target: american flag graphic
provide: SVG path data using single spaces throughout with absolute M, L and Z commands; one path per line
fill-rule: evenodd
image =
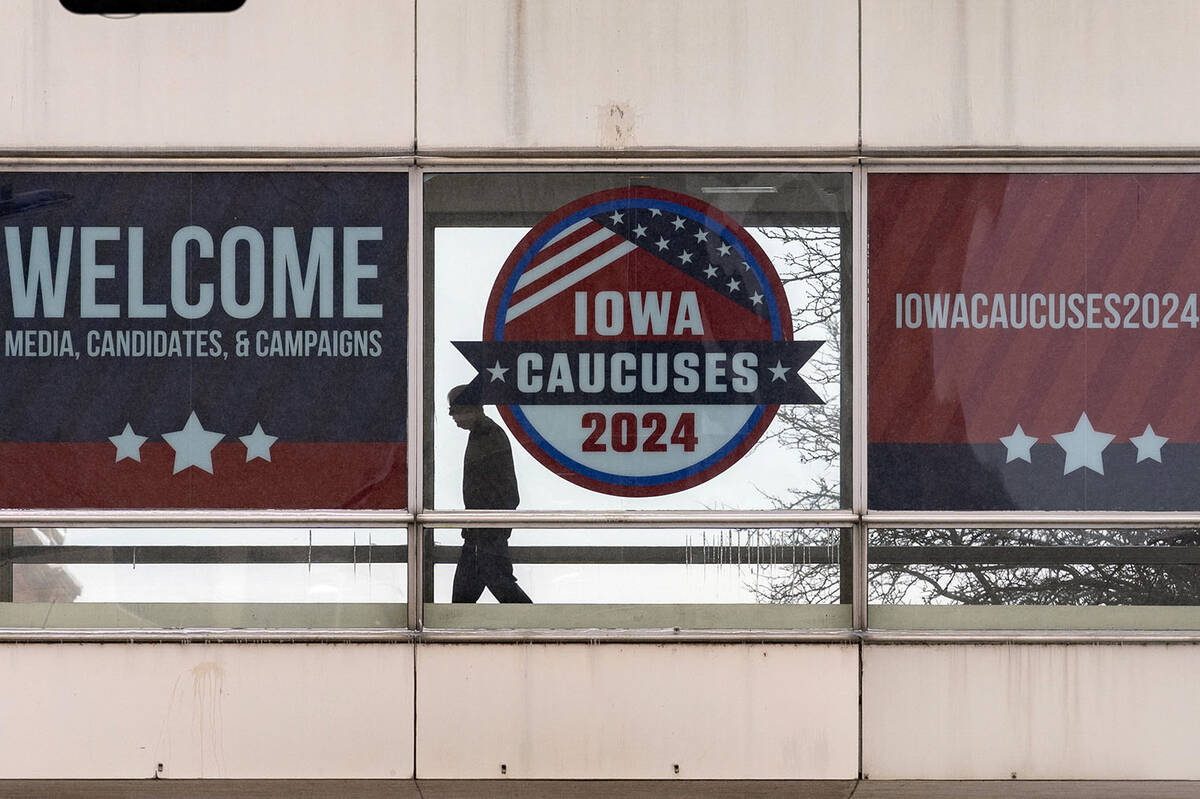
M 709 338 L 729 340 L 784 337 L 786 302 L 767 276 L 770 265 L 719 221 L 691 207 L 674 202 L 641 196 L 593 203 L 582 218 L 566 217 L 559 225 L 543 233 L 514 266 L 506 283 L 493 292 L 492 306 L 505 305 L 504 315 L 496 317 L 487 333 L 497 339 L 545 339 L 552 333 L 544 326 L 571 310 L 575 291 L 627 290 L 697 291 L 711 310 L 705 317 L 712 322 L 705 335 Z M 537 309 L 535 325 L 520 321 Z M 554 333 L 575 337 L 574 329 L 564 327 Z
M 747 259 L 752 257 L 736 239 L 724 233 L 724 228 L 713 221 L 688 209 L 679 208 L 671 212 L 641 201 L 596 214 L 573 223 L 552 237 L 523 270 L 515 286 L 505 320 L 507 324 L 609 267 L 623 268 L 625 259 L 635 253 L 641 258 L 652 258 L 689 276 L 704 290 L 713 292 L 765 319 L 767 314 L 761 266 L 752 267 Z

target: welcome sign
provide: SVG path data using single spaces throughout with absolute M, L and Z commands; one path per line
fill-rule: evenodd
M 0 506 L 44 508 L 403 508 L 406 488 L 405 418 L 407 195 L 405 175 L 326 172 L 84 173 L 0 173 L 0 337 Z

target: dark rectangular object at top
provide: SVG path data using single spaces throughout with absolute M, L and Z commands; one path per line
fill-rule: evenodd
M 237 10 L 244 4 L 245 0 L 60 0 L 62 6 L 73 13 L 82 14 L 131 14 L 154 13 L 198 13 L 229 12 Z

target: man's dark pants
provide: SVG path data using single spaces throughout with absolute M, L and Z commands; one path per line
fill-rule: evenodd
M 508 546 L 509 529 L 481 529 L 463 529 L 463 545 L 453 580 L 452 603 L 475 603 L 486 587 L 500 603 L 530 603 L 531 600 L 518 584 L 514 574 Z

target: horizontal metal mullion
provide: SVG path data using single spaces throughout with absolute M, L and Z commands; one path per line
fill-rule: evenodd
M 1067 564 L 1092 565 L 1105 564 L 1128 565 L 1200 565 L 1200 547 L 1186 546 L 966 546 L 871 546 L 868 551 L 870 565 L 986 565 L 1013 566 L 1059 566 Z
M 616 156 L 609 152 L 594 152 L 563 150 L 489 150 L 470 149 L 420 150 L 415 157 L 415 164 L 433 173 L 444 171 L 512 171 L 519 169 L 542 171 L 559 171 L 582 168 L 591 171 L 607 168 L 635 171 L 653 169 L 664 171 L 749 171 L 795 169 L 816 172 L 850 172 L 858 160 L 858 154 L 844 149 L 789 151 L 776 149 L 760 150 L 676 150 L 648 149 Z
M 776 565 L 838 564 L 838 551 L 836 546 L 694 546 L 515 546 L 508 549 L 512 562 L 528 564 L 609 564 L 620 565 L 643 564 L 672 565 Z M 436 563 L 456 563 L 461 551 L 460 546 L 436 545 L 433 550 Z
M 413 513 L 402 510 L 364 510 L 358 511 L 336 510 L 281 510 L 259 511 L 225 510 L 36 510 L 0 509 L 0 527 L 238 527 L 251 526 L 274 527 L 401 527 L 414 521 Z
M 406 563 L 409 549 L 404 545 L 308 545 L 148 546 L 17 546 L 12 549 L 13 563 L 90 564 L 163 564 L 368 563 Z M 1066 564 L 1092 564 L 1181 566 L 1200 565 L 1200 547 L 1188 546 L 872 546 L 869 551 L 872 566 L 924 565 L 1060 566 Z M 512 562 L 530 564 L 793 565 L 839 563 L 837 549 L 829 545 L 716 545 L 696 544 L 664 546 L 546 545 L 509 547 Z M 435 545 L 433 552 L 436 563 L 455 563 L 460 556 L 460 545 Z
M 1200 164 L 1200 151 L 1195 148 L 1143 148 L 1121 147 L 1091 148 L 961 148 L 933 146 L 898 148 L 863 148 L 859 161 L 869 172 L 906 171 L 944 172 L 948 171 L 1037 172 L 1060 170 L 1068 172 L 1153 171 L 1188 171 Z
M 404 563 L 407 559 L 407 546 L 403 545 L 295 545 L 273 546 L 265 545 L 193 546 L 18 546 L 11 549 L 13 562 L 25 564 L 41 563 L 58 564 L 208 564 L 235 565 L 241 564 L 368 563 Z
M 772 511 L 598 511 L 543 512 L 481 511 L 430 511 L 418 515 L 417 521 L 424 526 L 436 528 L 510 528 L 514 527 L 537 528 L 571 527 L 578 528 L 621 527 L 705 528 L 846 527 L 855 523 L 858 517 L 851 511 L 787 512 Z
M 170 170 L 191 168 L 276 169 L 294 166 L 305 169 L 315 169 L 345 167 L 350 169 L 393 168 L 407 169 L 415 165 L 416 158 L 411 149 L 311 148 L 299 147 L 270 150 L 246 150 L 235 148 L 216 148 L 205 150 L 169 148 L 75 147 L 57 148 L 0 148 L 0 168 L 78 169 L 137 169 Z
M 590 645 L 640 643 L 655 644 L 668 643 L 691 644 L 718 643 L 818 643 L 851 644 L 859 641 L 859 633 L 846 629 L 808 630 L 798 629 L 785 630 L 771 629 L 696 629 L 608 628 L 552 629 L 544 628 L 524 629 L 427 629 L 418 634 L 417 644 L 430 643 L 579 643 Z
M 387 629 L 237 629 L 209 628 L 161 629 L 44 629 L 0 628 L 0 643 L 122 643 L 131 644 L 180 643 L 367 643 L 420 645 L 424 643 L 579 643 L 588 645 L 642 643 L 860 643 L 872 645 L 1071 645 L 1130 644 L 1200 644 L 1200 631 L 1170 631 L 1102 630 L 1072 631 L 1022 630 L 867 630 L 731 630 L 582 629 L 436 630 L 414 631 L 401 628 Z
M 354 643 L 411 644 L 417 641 L 420 633 L 406 628 L 337 628 L 331 629 L 309 628 L 197 628 L 165 629 L 141 628 L 80 629 L 56 628 L 37 629 L 29 628 L 0 628 L 0 643 L 35 643 L 48 644 L 71 643 L 111 643 L 134 644 L 178 643 L 244 643 L 267 644 L 316 643 Z
M 1200 644 L 1200 631 L 1176 630 L 926 630 L 876 630 L 861 632 L 858 639 L 864 644 L 877 645 L 1078 645 L 1094 646 L 1108 644 Z
M 543 629 L 450 629 L 415 631 L 402 628 L 338 629 L 289 629 L 267 628 L 243 629 L 206 628 L 162 629 L 131 628 L 119 629 L 44 629 L 0 628 L 0 643 L 114 643 L 137 644 L 173 643 L 244 643 L 267 644 L 312 643 L 366 643 L 419 645 L 429 643 L 487 643 L 508 644 L 541 643 L 615 644 L 642 643 L 652 644 L 667 643 L 693 644 L 718 643 L 855 643 L 861 634 L 848 630 L 701 629 Z
M 1106 512 L 1084 511 L 1024 512 L 959 512 L 869 511 L 861 519 L 870 527 L 877 528 L 893 527 L 906 528 L 1117 528 L 1136 527 L 1171 528 L 1200 526 L 1200 512 Z

